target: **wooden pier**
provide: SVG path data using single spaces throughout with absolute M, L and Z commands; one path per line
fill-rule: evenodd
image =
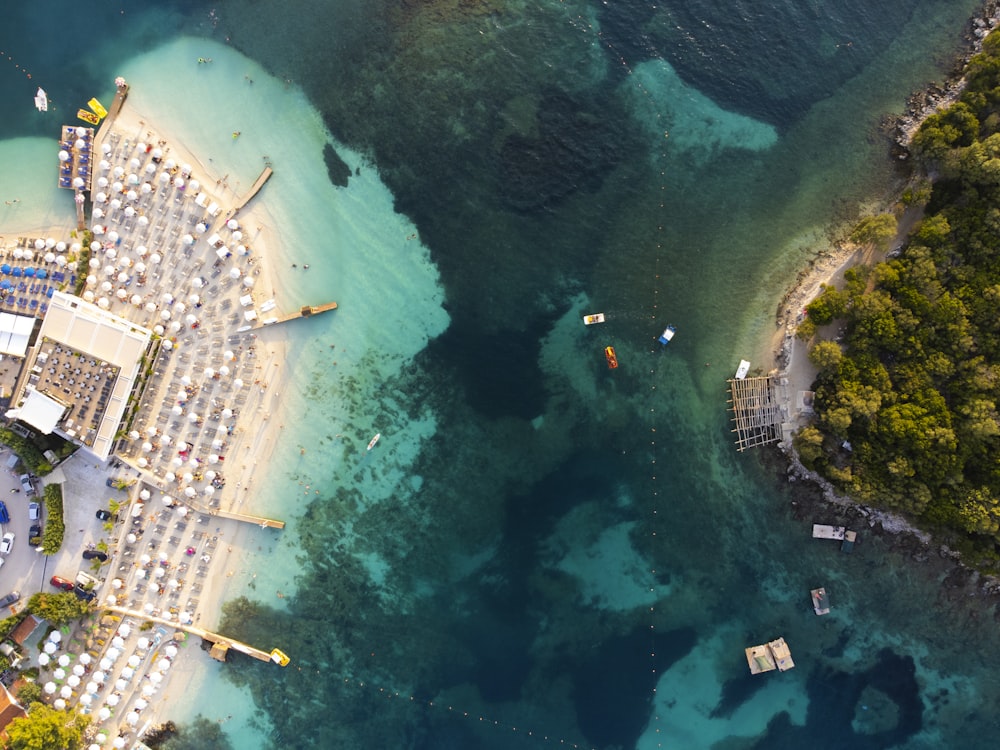
M 266 166 L 248 192 L 243 195 L 236 203 L 226 217 L 233 217 L 254 198 L 268 180 L 273 175 L 273 170 L 270 166 Z
M 335 301 L 316 306 L 303 306 L 296 312 L 277 318 L 271 318 L 262 320 L 258 320 L 254 326 L 248 330 L 254 330 L 279 324 L 298 319 L 305 318 L 314 317 L 320 314 L 337 309 L 338 305 Z
M 732 418 L 735 425 L 733 432 L 737 434 L 736 448 L 741 452 L 749 448 L 780 441 L 782 437 L 782 423 L 784 419 L 780 403 L 775 392 L 773 378 L 769 376 L 728 380 Z
M 274 663 L 270 652 L 264 651 L 234 639 L 204 629 L 193 625 L 187 625 L 115 605 L 107 605 L 101 608 L 121 615 L 165 626 L 176 630 L 180 630 L 199 637 L 213 644 L 210 654 L 213 658 L 219 661 L 225 661 L 228 650 L 232 649 L 262 661 Z

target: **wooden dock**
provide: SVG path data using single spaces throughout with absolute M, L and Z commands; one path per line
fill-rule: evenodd
M 273 170 L 270 166 L 266 166 L 251 187 L 249 191 L 240 198 L 227 215 L 228 218 L 234 216 L 254 198 L 273 174 Z
M 732 421 L 736 424 L 732 432 L 737 433 L 736 447 L 741 452 L 749 448 L 780 441 L 782 437 L 782 424 L 784 418 L 771 375 L 741 379 L 731 379 L 727 381 L 730 395 L 729 410 L 733 412 Z
M 296 312 L 277 318 L 270 318 L 256 321 L 256 325 L 252 326 L 250 330 L 254 330 L 279 324 L 298 319 L 305 318 L 314 317 L 320 314 L 337 309 L 338 305 L 336 302 L 331 302 L 316 306 L 303 306 Z
M 240 641 L 204 629 L 193 625 L 187 625 L 115 605 L 108 605 L 101 608 L 129 617 L 165 626 L 176 630 L 180 630 L 199 637 L 213 644 L 210 655 L 218 661 L 225 661 L 226 653 L 231 649 L 265 662 L 273 662 L 270 652 L 261 650 Z

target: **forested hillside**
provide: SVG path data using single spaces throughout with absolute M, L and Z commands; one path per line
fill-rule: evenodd
M 962 532 L 986 558 L 1000 559 L 1000 272 L 1000 37 L 994 32 L 968 66 L 965 92 L 949 109 L 925 120 L 912 142 L 914 156 L 933 181 L 924 216 L 899 256 L 873 267 L 851 270 L 844 290 L 828 289 L 809 306 L 804 336 L 831 322 L 838 323 L 841 340 L 816 342 L 809 355 L 821 371 L 815 385 L 817 422 L 799 434 L 796 444 L 803 461 L 863 503 L 907 512 L 928 528 L 947 528 Z

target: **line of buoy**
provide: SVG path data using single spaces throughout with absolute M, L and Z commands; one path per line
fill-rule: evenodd
M 650 461 L 649 479 L 650 507 L 649 532 L 647 539 L 650 549 L 644 551 L 644 557 L 652 563 L 649 571 L 651 578 L 649 591 L 652 602 L 649 607 L 649 647 L 650 669 L 654 679 L 650 700 L 653 712 L 647 731 L 651 731 L 656 739 L 656 748 L 664 747 L 664 741 L 671 742 L 661 734 L 664 730 L 656 699 L 657 683 L 660 677 L 656 664 L 655 640 L 661 615 L 658 608 L 656 585 L 658 571 L 656 567 L 656 547 L 659 541 L 658 534 L 662 524 L 659 512 L 660 495 L 658 487 L 657 456 L 658 452 L 656 418 L 656 392 L 658 376 L 657 365 L 662 359 L 654 356 L 651 361 L 649 391 L 650 435 L 649 439 Z M 662 280 L 661 272 L 664 243 L 665 223 L 662 218 L 665 209 L 668 184 L 665 167 L 667 155 L 665 147 L 670 134 L 662 127 L 662 116 L 654 96 L 641 82 L 626 59 L 603 34 L 582 17 L 578 17 L 572 25 L 585 33 L 594 35 L 598 43 L 604 46 L 624 68 L 630 80 L 649 101 L 655 114 L 658 129 L 665 137 L 659 141 L 660 161 L 660 194 L 657 207 L 658 211 L 650 313 L 651 329 L 657 332 L 661 325 L 658 302 Z M 649 48 L 651 60 L 661 57 L 657 50 Z M 654 338 L 650 351 L 654 354 L 659 351 Z

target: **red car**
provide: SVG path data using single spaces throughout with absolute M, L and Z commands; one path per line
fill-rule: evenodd
M 53 576 L 50 580 L 50 584 L 55 587 L 67 591 L 71 591 L 74 587 L 74 582 L 59 576 Z

